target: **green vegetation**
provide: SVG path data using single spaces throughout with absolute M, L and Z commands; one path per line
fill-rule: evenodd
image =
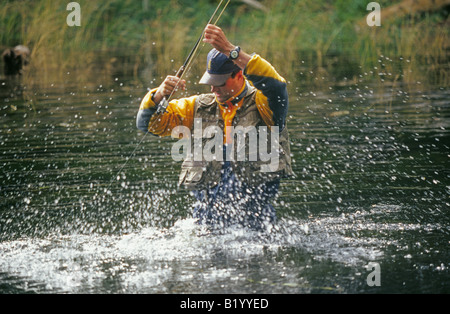
M 420 82 L 443 86 L 449 85 L 449 44 L 448 9 L 409 15 L 400 19 L 382 20 L 382 27 L 370 27 L 365 24 L 367 0 L 318 1 L 266 0 L 260 1 L 268 10 L 259 10 L 236 0 L 231 3 L 219 24 L 225 30 L 231 41 L 266 57 L 286 75 L 313 84 L 324 80 L 351 81 L 362 75 L 370 76 L 377 80 L 409 83 Z M 82 11 L 82 27 L 69 27 L 66 23 L 68 1 L 52 0 L 5 0 L 0 6 L 0 47 L 4 48 L 21 43 L 29 46 L 32 50 L 32 67 L 47 75 L 52 72 L 80 71 L 85 75 L 96 71 L 100 63 L 104 69 L 117 66 L 114 54 L 125 56 L 136 77 L 145 69 L 160 75 L 177 71 L 219 1 L 208 0 L 191 1 L 183 0 L 105 0 L 99 1 L 79 0 Z M 198 75 L 203 69 L 203 55 L 208 52 L 205 47 L 191 72 Z M 399 2 L 383 0 L 378 1 L 383 8 Z

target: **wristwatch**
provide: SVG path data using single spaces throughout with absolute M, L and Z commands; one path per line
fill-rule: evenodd
M 236 60 L 239 56 L 239 54 L 241 49 L 238 45 L 236 48 L 230 51 L 230 57 L 228 57 L 232 60 Z

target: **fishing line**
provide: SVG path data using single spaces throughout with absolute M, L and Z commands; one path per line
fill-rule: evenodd
M 156 114 L 160 115 L 159 111 L 165 112 L 171 98 L 177 89 L 178 85 L 186 71 L 189 69 L 191 64 L 193 60 L 197 55 L 199 45 L 203 38 L 205 33 L 205 28 L 201 35 L 198 39 L 195 45 L 191 51 L 185 62 L 179 70 L 176 76 L 179 77 L 179 80 L 175 86 L 171 93 L 167 98 L 167 100 L 165 96 L 158 106 Z M 129 161 L 135 154 L 137 150 L 140 146 L 146 137 L 150 132 L 146 132 L 136 146 L 131 154 L 127 158 L 125 162 L 115 176 L 113 176 L 108 187 L 106 190 L 108 192 L 115 179 L 120 180 L 120 174 L 124 168 L 125 168 Z M 211 23 L 216 15 L 222 4 L 224 0 L 221 0 L 208 22 L 207 25 Z M 231 0 L 228 0 L 224 7 L 222 9 L 219 15 L 213 24 L 216 25 L 220 19 Z M 147 128 L 150 130 L 158 119 L 154 119 L 153 123 Z M 203 48 L 205 44 L 203 44 L 201 48 Z M 161 109 L 164 105 L 166 106 Z
M 189 61 L 186 67 L 187 71 L 191 70 L 190 69 L 190 65 L 195 58 L 200 52 L 201 50 L 205 45 L 205 43 L 204 42 L 200 49 L 200 51 L 198 51 L 198 49 L 199 45 L 196 45 L 193 55 L 193 57 Z M 214 25 L 216 25 L 220 19 L 222 15 L 226 9 L 231 0 L 228 0 L 227 2 L 220 13 L 218 17 L 213 24 Z M 216 9 L 216 10 L 208 22 L 208 24 L 211 24 L 212 20 L 221 4 L 222 4 L 223 0 L 219 3 L 219 5 Z M 204 37 L 205 32 L 204 30 L 198 42 L 200 42 Z M 182 75 L 183 76 L 186 72 L 183 72 Z M 179 81 L 176 86 L 177 87 Z M 173 94 L 169 95 L 172 96 L 172 95 Z M 182 78 L 181 76 L 180 79 Z
M 157 114 L 165 113 L 170 100 L 173 95 L 177 90 L 179 84 L 182 78 L 187 71 L 190 70 L 190 65 L 197 55 L 198 48 L 200 43 L 204 37 L 205 29 L 204 29 L 186 60 L 184 64 L 181 66 L 176 75 L 179 79 L 169 96 L 167 97 L 164 96 L 163 100 L 159 103 L 158 107 Z M 212 25 L 216 25 L 220 19 L 227 7 L 231 0 L 228 0 L 224 7 L 222 9 L 218 17 Z M 222 4 L 224 0 L 221 0 L 220 2 L 207 24 L 211 24 L 214 18 Z M 149 130 L 153 125 L 156 120 L 149 126 Z M 206 44 L 204 42 L 201 48 Z

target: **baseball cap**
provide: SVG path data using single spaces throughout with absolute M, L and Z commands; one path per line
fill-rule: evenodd
M 199 84 L 203 84 L 207 85 L 218 86 L 224 85 L 233 72 L 236 72 L 242 70 L 224 54 L 214 48 L 208 53 L 207 60 L 207 69 L 200 81 Z

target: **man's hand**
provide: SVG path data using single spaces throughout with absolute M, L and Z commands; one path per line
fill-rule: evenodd
M 228 56 L 229 56 L 231 49 L 232 51 L 235 47 L 235 46 L 229 42 L 227 38 L 221 28 L 211 24 L 208 24 L 206 28 L 205 27 L 205 32 L 203 41 L 210 44 L 216 49 L 222 53 Z
M 164 97 L 169 97 L 175 89 L 176 87 L 176 91 L 180 89 L 185 90 L 186 88 L 186 82 L 185 80 L 181 80 L 177 77 L 175 76 L 167 76 L 156 92 L 153 97 L 153 101 L 157 104 L 161 102 Z
M 230 43 L 221 28 L 211 24 L 208 24 L 206 28 L 205 27 L 205 32 L 203 41 L 212 45 L 215 49 L 229 57 L 230 56 L 230 52 L 236 48 L 233 44 Z M 244 70 L 252 57 L 246 53 L 241 49 L 238 59 L 233 61 L 237 66 Z

